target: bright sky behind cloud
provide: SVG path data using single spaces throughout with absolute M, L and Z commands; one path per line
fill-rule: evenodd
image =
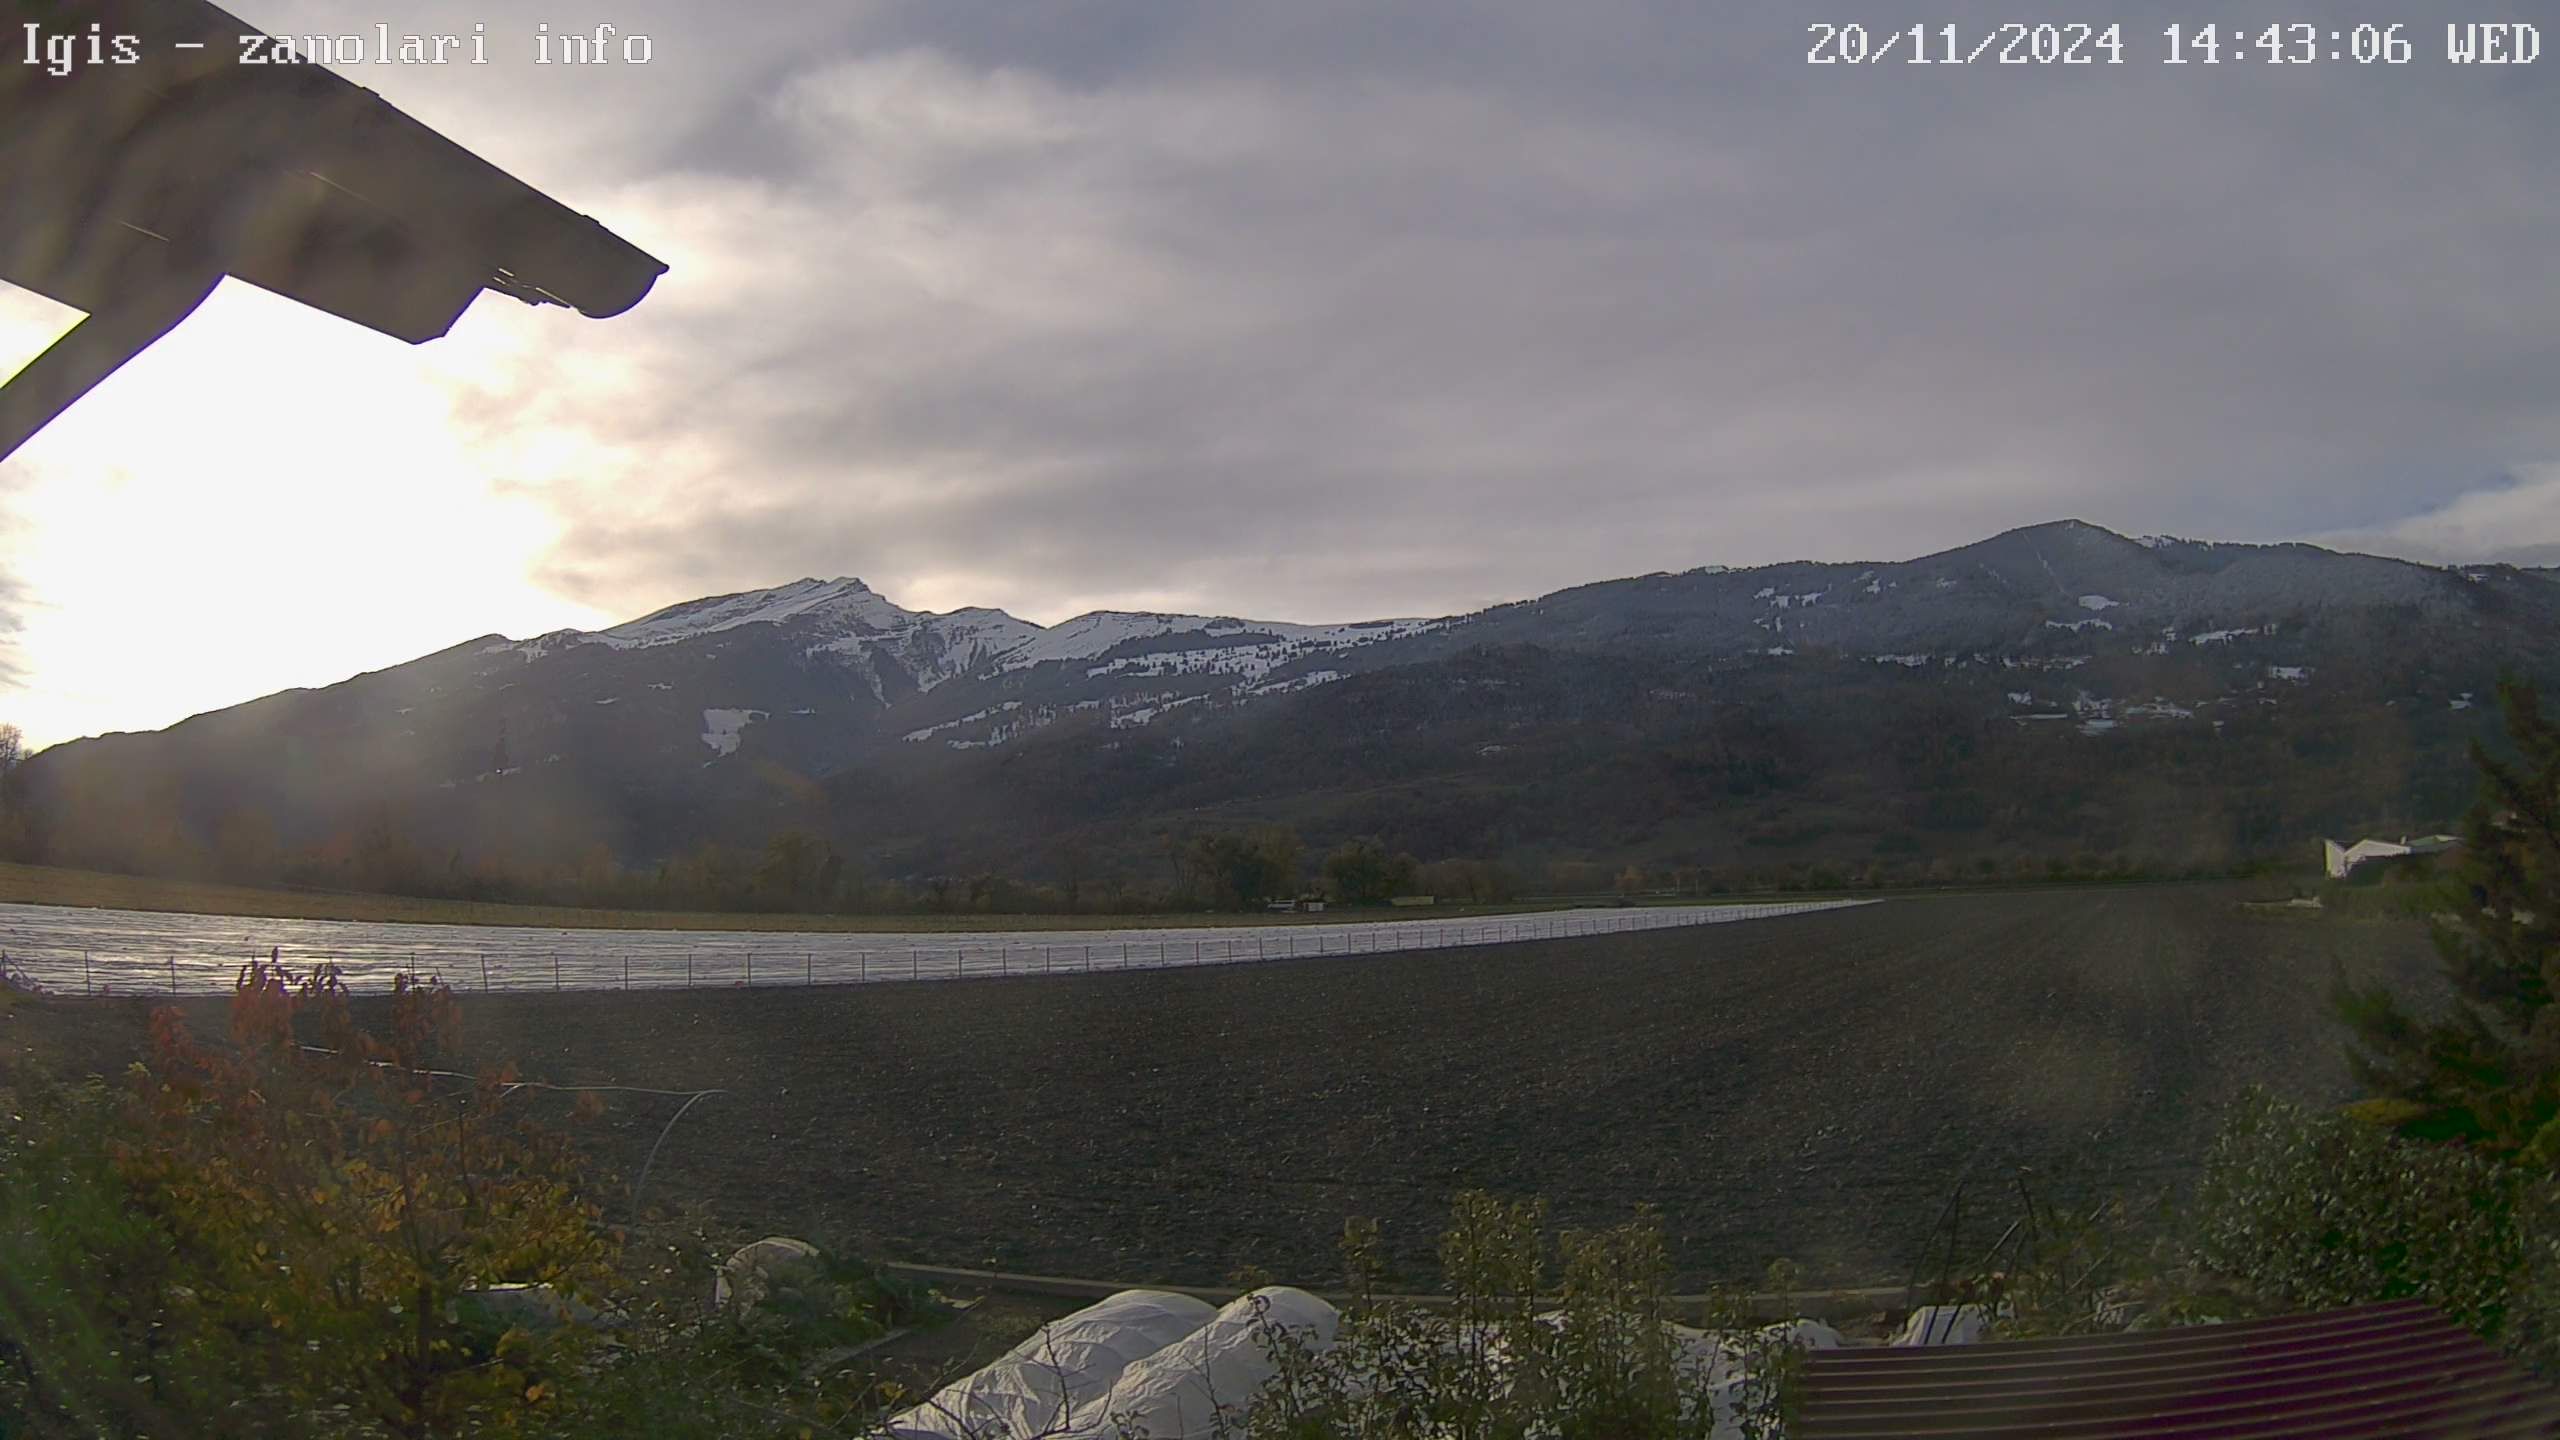
M 1712 563 L 1905 557 L 2051 518 L 2226 539 L 2308 539 L 2429 559 L 2560 561 L 2560 97 L 2550 57 L 2512 74 L 2447 65 L 2440 20 L 2353 2 L 2322 8 L 2323 24 L 2409 23 L 2412 65 L 2163 66 L 2163 23 L 2293 17 L 2114 5 L 2132 51 L 2122 68 L 1810 67 L 1797 7 L 1528 0 L 775 0 L 746 7 L 624 0 L 592 14 L 479 4 L 239 0 L 234 12 L 274 33 L 488 29 L 491 65 L 340 67 L 360 84 L 671 263 L 649 300 L 605 323 L 485 295 L 445 339 L 414 349 L 234 282 L 0 469 L 0 713 L 39 743 L 135 727 L 392 664 L 481 635 L 604 625 L 684 598 L 848 574 L 913 608 L 995 605 L 1046 623 L 1106 605 L 1315 621 L 1454 612 L 1599 578 Z M 649 34 L 650 64 L 544 68 L 528 62 L 537 21 Z M 0 286 L 0 371 L 31 357 L 75 316 Z M 1839 5 L 1833 18 L 1907 25 L 1906 7 Z M 1976 28 L 2009 12 L 1960 2 L 1932 15 Z M 2465 19 L 2554 18 L 2491 3 Z

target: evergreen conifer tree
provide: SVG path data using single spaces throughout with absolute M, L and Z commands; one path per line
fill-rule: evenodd
M 2547 1168 L 2560 1168 L 2560 954 L 2560 725 L 2544 714 L 2533 687 L 2508 680 L 2498 689 L 2515 758 L 2503 762 L 2475 742 L 2471 751 L 2485 783 L 2465 823 L 2455 903 L 2435 931 L 2453 1001 L 2441 1017 L 2414 1014 L 2383 986 L 2360 987 L 2340 980 L 2335 1008 L 2354 1033 L 2349 1057 L 2357 1080 L 2373 1095 L 2391 1102 L 2401 1132 L 2419 1138 L 2450 1139 Z

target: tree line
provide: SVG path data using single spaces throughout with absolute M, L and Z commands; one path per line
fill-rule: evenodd
M 0 726 L 0 859 L 173 878 L 391 894 L 428 899 L 654 910 L 871 914 L 1133 913 L 1246 909 L 1313 896 L 1336 905 L 1379 905 L 1404 895 L 1478 905 L 1541 897 L 1686 897 L 2051 880 L 2162 879 L 2234 872 L 2236 856 L 2203 848 L 2177 854 L 2115 842 L 2069 850 L 1975 832 L 1969 850 L 1917 828 L 1892 828 L 1853 851 L 1835 806 L 1768 803 L 1737 816 L 1734 853 L 1710 857 L 1691 850 L 1640 859 L 1555 856 L 1498 827 L 1409 825 L 1384 812 L 1320 849 L 1285 825 L 1241 825 L 1119 836 L 1098 855 L 1072 836 L 1046 841 L 1046 862 L 999 868 L 964 854 L 887 855 L 850 850 L 813 821 L 787 826 L 757 841 L 704 839 L 677 853 L 637 859 L 597 838 L 578 842 L 575 829 L 467 845 L 440 840 L 420 815 L 387 802 L 320 839 L 289 843 L 261 804 L 237 800 L 190 824 L 173 797 L 137 788 L 83 787 L 52 802 L 79 807 L 78 825 L 50 825 L 29 795 L 14 727 Z M 1449 849 L 1428 863 L 1411 852 L 1435 837 Z M 1472 836 L 1496 853 L 1450 854 Z

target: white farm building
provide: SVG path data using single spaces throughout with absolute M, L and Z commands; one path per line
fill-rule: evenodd
M 2405 836 L 2397 840 L 2366 838 L 2344 846 L 2333 840 L 2322 840 L 2326 873 L 2332 879 L 2345 879 L 2359 866 L 2369 862 L 2439 854 L 2460 845 L 2460 837 L 2444 834 Z

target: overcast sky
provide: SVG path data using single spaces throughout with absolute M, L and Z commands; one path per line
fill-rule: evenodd
M 1910 7 L 1459 0 L 601 0 L 587 8 L 237 0 L 234 11 L 271 32 L 487 30 L 490 65 L 340 67 L 397 105 L 672 264 L 640 308 L 604 323 L 486 295 L 444 340 L 413 349 L 235 283 L 0 469 L 0 706 L 38 743 L 132 727 L 387 665 L 484 633 L 601 625 L 704 594 L 847 573 L 918 609 L 990 604 L 1048 623 L 1096 607 L 1179 609 L 1311 621 L 1448 613 L 1594 579 L 1710 563 L 1903 558 L 2049 518 L 2223 539 L 2309 539 L 2425 558 L 2560 562 L 2560 55 L 2515 72 L 2448 65 L 2441 19 L 2408 24 L 2409 65 L 2165 65 L 2165 23 L 2294 19 L 2304 8 L 2111 5 L 2127 45 L 2121 67 L 1807 66 L 1807 19 L 1909 23 Z M 649 35 L 651 63 L 573 67 L 529 63 L 537 21 Z M 0 286 L 0 371 L 22 362 L 76 316 Z M 2479 3 L 2463 18 L 2536 20 L 2559 51 L 2560 6 Z M 2427 7 L 2324 4 L 2324 26 L 2401 22 Z M 2017 10 L 1950 2 L 1928 12 L 1968 36 Z

